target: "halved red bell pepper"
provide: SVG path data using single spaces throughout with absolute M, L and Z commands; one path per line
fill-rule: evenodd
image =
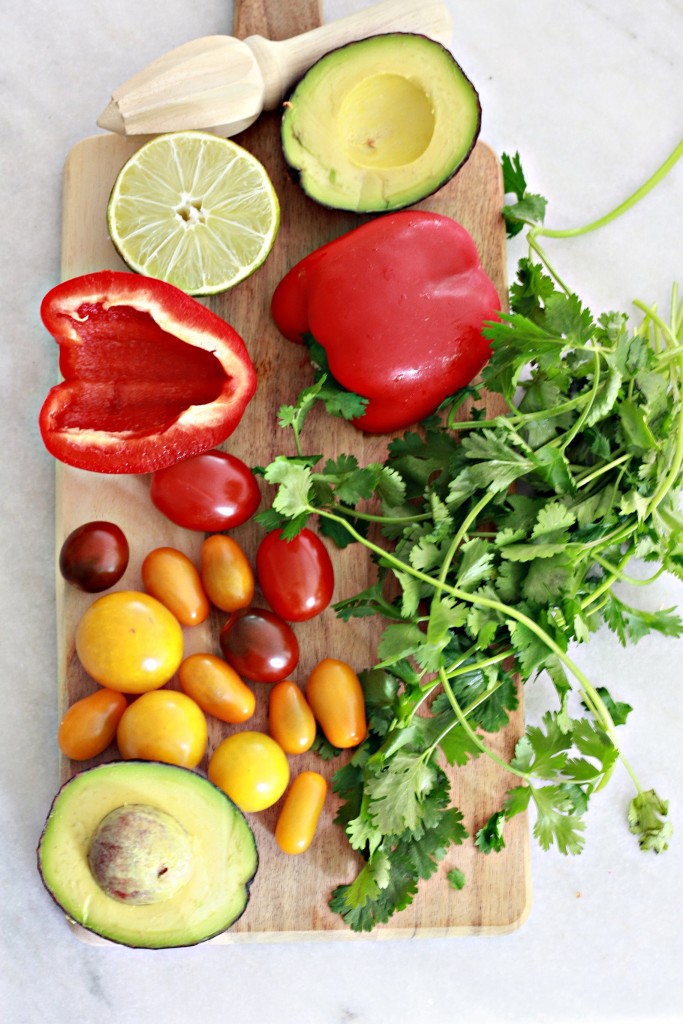
M 60 461 L 83 469 L 105 473 L 140 473 L 154 471 L 219 445 L 236 428 L 256 388 L 256 374 L 244 342 L 232 327 L 202 304 L 169 283 L 127 272 L 105 270 L 70 279 L 49 290 L 41 304 L 42 320 L 60 347 L 59 367 L 64 380 L 50 390 L 40 412 L 39 425 L 46 448 Z
M 369 399 L 364 414 L 353 422 L 367 432 L 391 432 L 416 423 L 433 412 L 445 398 L 471 382 L 490 356 L 489 342 L 481 336 L 484 321 L 497 319 L 501 304 L 496 289 L 482 267 L 474 241 L 465 228 L 451 218 L 432 212 L 412 210 L 383 215 L 320 247 L 294 266 L 278 285 L 272 298 L 272 315 L 282 335 L 295 342 L 310 334 L 325 350 L 330 372 L 343 387 Z

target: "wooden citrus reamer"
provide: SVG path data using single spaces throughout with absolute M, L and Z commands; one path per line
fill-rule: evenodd
M 451 40 L 450 13 L 440 0 L 425 0 L 417 6 L 413 0 L 385 0 L 380 3 L 289 39 L 276 42 L 254 34 L 244 40 L 222 35 L 201 37 L 171 51 L 153 62 L 114 91 L 110 102 L 98 119 L 99 127 L 129 136 L 193 129 L 211 130 L 225 136 L 234 135 L 251 125 L 263 111 L 276 108 L 289 89 L 316 60 L 334 48 L 368 36 L 393 31 L 421 33 L 447 46 Z

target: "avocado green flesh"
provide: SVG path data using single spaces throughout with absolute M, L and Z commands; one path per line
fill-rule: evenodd
M 193 945 L 222 933 L 240 917 L 249 900 L 249 887 L 258 867 L 258 854 L 252 830 L 241 811 L 211 782 L 191 770 L 154 762 L 124 761 L 101 765 L 78 774 L 61 788 L 54 801 L 38 847 L 38 862 L 44 884 L 69 919 L 101 937 L 117 943 L 140 948 L 163 948 Z M 108 896 L 95 881 L 88 863 L 88 852 L 93 835 L 103 818 L 118 807 L 139 804 L 154 806 L 175 817 L 192 839 L 192 870 L 188 881 L 173 895 L 154 903 L 130 905 Z
M 481 109 L 477 92 L 450 53 L 439 44 L 423 36 L 401 33 L 370 37 L 327 53 L 305 74 L 288 99 L 282 121 L 281 138 L 284 157 L 306 194 L 323 205 L 363 213 L 399 209 L 419 201 L 445 184 L 465 162 L 478 138 L 481 122 Z

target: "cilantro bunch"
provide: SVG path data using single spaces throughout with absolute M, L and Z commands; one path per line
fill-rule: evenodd
M 479 827 L 473 840 L 484 854 L 505 847 L 505 822 L 529 808 L 541 847 L 577 855 L 584 845 L 584 814 L 594 793 L 605 786 L 620 763 L 633 779 L 635 793 L 627 817 L 641 848 L 657 852 L 666 850 L 671 835 L 667 802 L 643 787 L 624 754 L 618 730 L 626 721 L 630 708 L 592 682 L 571 657 L 571 646 L 587 642 L 605 624 L 626 646 L 651 631 L 675 637 L 683 632 L 676 610 L 645 612 L 624 602 L 618 585 L 625 581 L 646 584 L 666 571 L 683 579 L 683 517 L 678 506 L 683 481 L 683 305 L 674 289 L 670 319 L 636 301 L 643 319 L 632 327 L 625 313 L 608 313 L 595 318 L 552 267 L 538 239 L 563 237 L 601 227 L 650 191 L 683 151 L 683 144 L 631 199 L 594 224 L 570 232 L 544 229 L 545 199 L 529 193 L 518 156 L 502 158 L 506 193 L 516 200 L 503 209 L 510 236 L 526 228 L 530 252 L 519 263 L 508 312 L 486 327 L 493 354 L 478 384 L 448 399 L 434 417 L 389 444 L 385 462 L 360 466 L 353 454 L 326 460 L 305 454 L 301 443 L 306 414 L 318 400 L 326 403 L 329 413 L 351 417 L 362 411 L 362 398 L 340 394 L 320 355 L 314 384 L 280 412 L 280 424 L 293 430 L 297 455 L 279 457 L 262 471 L 277 490 L 263 525 L 284 527 L 293 536 L 311 517 L 339 544 L 364 544 L 376 566 L 376 582 L 334 606 L 341 618 L 380 615 L 384 622 L 374 664 L 361 674 L 368 712 L 369 737 L 333 778 L 342 803 L 337 819 L 365 865 L 353 881 L 335 888 L 330 904 L 354 930 L 369 930 L 411 902 L 420 880 L 431 876 L 451 846 L 468 837 L 459 810 L 452 803 L 445 765 L 465 765 L 470 759 L 488 756 L 505 768 L 512 781 L 502 806 Z M 544 674 L 551 680 L 556 700 L 539 723 L 528 725 L 508 763 L 488 745 L 487 735 L 505 727 L 518 703 L 518 685 Z M 488 419 L 482 404 L 482 389 L 500 395 L 505 412 Z M 653 565 L 649 580 L 636 580 L 627 572 L 632 559 Z M 449 876 L 456 888 L 465 882 L 458 871 Z

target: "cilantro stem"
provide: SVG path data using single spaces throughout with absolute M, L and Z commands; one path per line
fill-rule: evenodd
M 540 224 L 530 228 L 527 237 L 529 248 L 536 252 L 544 266 L 562 289 L 567 295 L 571 295 L 571 290 L 551 264 L 545 252 L 537 242 L 536 237 L 541 231 Z
M 646 182 L 639 187 L 635 192 L 611 211 L 586 225 L 570 229 L 552 229 L 536 225 L 530 229 L 529 235 L 533 234 L 534 248 L 538 249 L 535 243 L 535 237 L 542 236 L 553 238 L 568 238 L 580 236 L 601 228 L 615 220 L 635 205 L 651 191 L 665 176 L 673 167 L 683 154 L 683 138 L 668 157 Z M 554 274 L 559 284 L 560 278 Z M 551 270 L 550 266 L 546 263 L 547 268 Z
M 342 503 L 338 503 L 335 507 L 354 518 L 370 522 L 374 522 L 388 524 L 414 523 L 432 519 L 432 512 L 418 513 L 412 515 L 398 516 L 389 516 L 382 514 L 374 514 L 360 511 L 355 508 L 347 506 Z
M 586 475 L 575 480 L 577 488 L 581 488 L 597 479 L 601 476 L 622 464 L 629 461 L 632 457 L 631 453 L 625 453 L 625 454 L 593 470 Z
M 514 656 L 514 651 L 510 648 L 499 653 L 488 657 L 475 662 L 471 662 L 464 664 L 465 659 L 471 657 L 469 652 L 451 666 L 445 669 L 446 674 L 449 679 L 469 674 L 478 670 L 497 664 Z M 497 687 L 494 687 L 483 695 L 485 697 L 494 692 Z M 481 701 L 477 701 L 474 706 L 478 706 Z
M 484 743 L 482 739 L 469 723 L 466 716 L 453 692 L 444 670 L 440 668 L 439 673 L 440 680 L 458 722 L 479 751 L 487 756 L 501 768 L 528 782 L 529 774 L 513 767 L 513 766 Z M 448 732 L 445 732 L 440 739 L 443 739 Z
M 668 493 L 678 478 L 683 464 L 683 417 L 679 408 L 677 420 L 676 441 L 674 454 L 669 469 L 650 499 L 646 514 L 651 515 Z M 633 304 L 639 309 L 659 328 L 668 348 L 672 349 L 678 346 L 678 340 L 672 329 L 659 315 L 654 308 L 648 306 L 637 299 Z M 678 381 L 683 380 L 683 356 L 679 355 L 675 361 L 678 371 Z M 672 321 L 675 327 L 679 327 L 678 314 L 674 306 Z
M 453 559 L 469 528 L 476 520 L 481 511 L 490 503 L 494 496 L 493 494 L 486 494 L 479 501 L 464 519 L 452 540 L 443 561 L 440 573 L 438 578 L 440 583 L 444 583 Z
M 588 397 L 589 400 L 571 428 L 564 436 L 560 447 L 563 453 L 572 441 L 582 429 L 590 413 L 595 401 L 600 385 L 600 360 L 599 353 L 594 350 L 593 353 L 594 366 L 593 383 Z
M 613 582 L 618 580 L 636 586 L 646 586 L 656 581 L 665 571 L 666 567 L 662 564 L 654 574 L 646 578 L 642 579 L 637 578 L 625 573 L 619 568 L 615 566 L 603 557 L 596 555 L 595 560 L 605 569 L 613 575 Z M 629 561 L 632 556 L 632 551 L 626 556 Z

